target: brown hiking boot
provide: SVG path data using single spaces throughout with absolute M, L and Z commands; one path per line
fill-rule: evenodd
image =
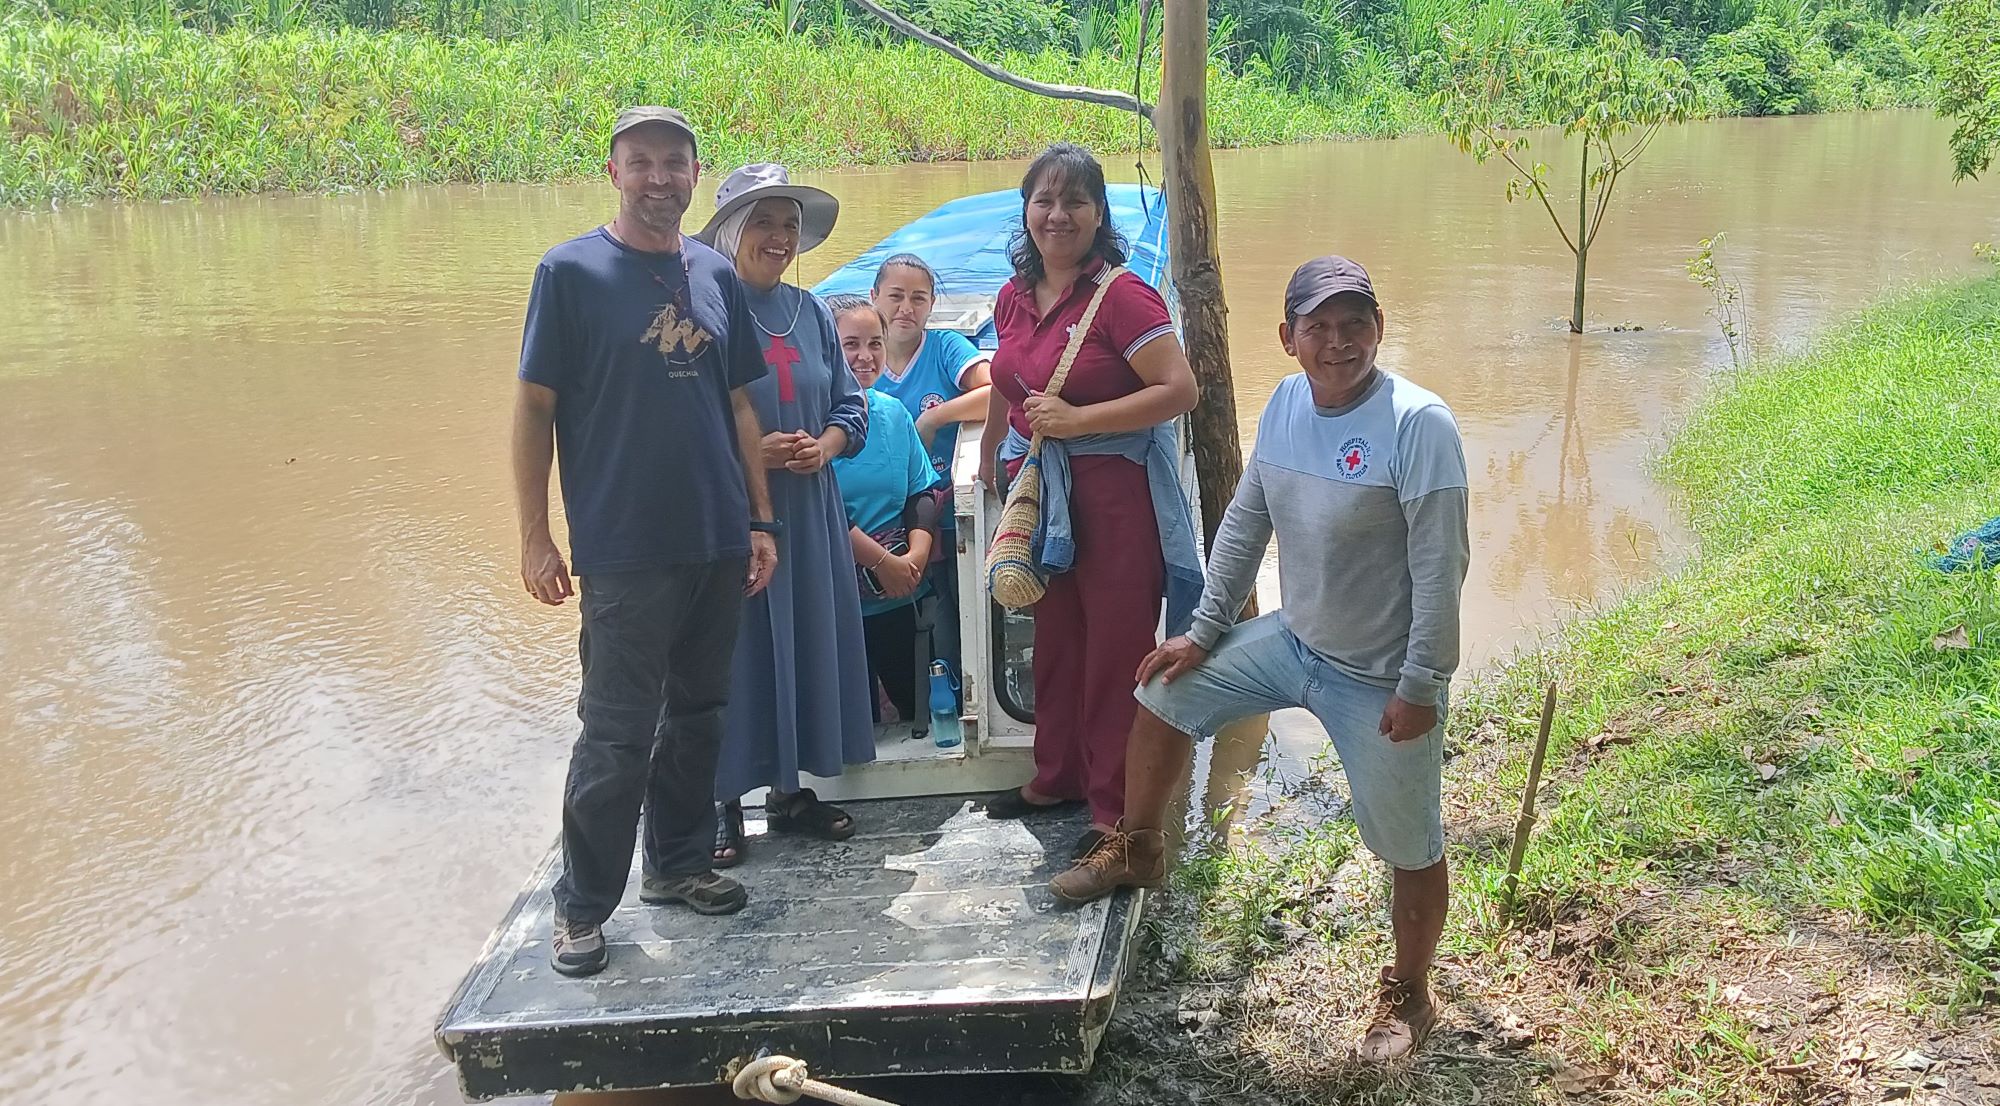
M 1164 881 L 1166 870 L 1166 839 L 1162 830 L 1153 829 L 1111 833 L 1071 867 L 1053 878 L 1048 886 L 1056 897 L 1068 903 L 1084 903 L 1103 896 L 1120 887 L 1159 887 Z
M 1428 985 L 1421 981 L 1394 980 L 1388 967 L 1381 969 L 1378 1007 L 1357 1050 L 1365 1061 L 1384 1063 L 1408 1057 L 1425 1039 L 1436 1021 L 1436 1009 Z

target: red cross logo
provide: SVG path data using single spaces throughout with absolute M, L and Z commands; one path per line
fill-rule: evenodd
M 780 402 L 793 402 L 796 397 L 792 368 L 802 358 L 802 354 L 788 342 L 785 336 L 771 335 L 763 353 L 767 366 L 773 370 L 777 378 Z
M 1360 437 L 1353 437 L 1341 443 L 1336 462 L 1337 473 L 1345 479 L 1357 480 L 1368 471 L 1371 449 L 1367 439 Z

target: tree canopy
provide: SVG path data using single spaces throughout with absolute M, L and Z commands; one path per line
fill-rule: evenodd
M 1936 75 L 1938 112 L 1957 121 L 1950 142 L 1956 179 L 1969 179 L 1988 169 L 2000 147 L 2000 0 L 1941 0 L 1932 11 L 1935 33 L 1931 39 L 1931 53 Z

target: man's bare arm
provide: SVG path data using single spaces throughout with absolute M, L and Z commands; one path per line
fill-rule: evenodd
M 550 529 L 548 491 L 554 456 L 553 433 L 558 393 L 546 386 L 519 380 L 512 427 L 511 448 L 521 546 L 521 574 L 525 589 L 539 601 L 556 606 L 575 592 L 568 569 L 554 543 Z
M 745 478 L 751 520 L 767 522 L 774 518 L 761 446 L 763 432 L 760 421 L 746 389 L 740 387 L 732 390 L 731 399 L 741 462 Z M 768 585 L 777 567 L 778 555 L 775 537 L 769 533 L 753 531 L 750 536 L 751 550 L 745 584 L 745 595 L 755 595 Z

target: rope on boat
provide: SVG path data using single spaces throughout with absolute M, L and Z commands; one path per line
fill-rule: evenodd
M 839 1106 L 897 1106 L 885 1100 L 840 1088 L 811 1079 L 804 1061 L 781 1055 L 771 1055 L 751 1059 L 733 1077 L 731 1089 L 739 1099 L 788 1106 L 806 1095 Z

